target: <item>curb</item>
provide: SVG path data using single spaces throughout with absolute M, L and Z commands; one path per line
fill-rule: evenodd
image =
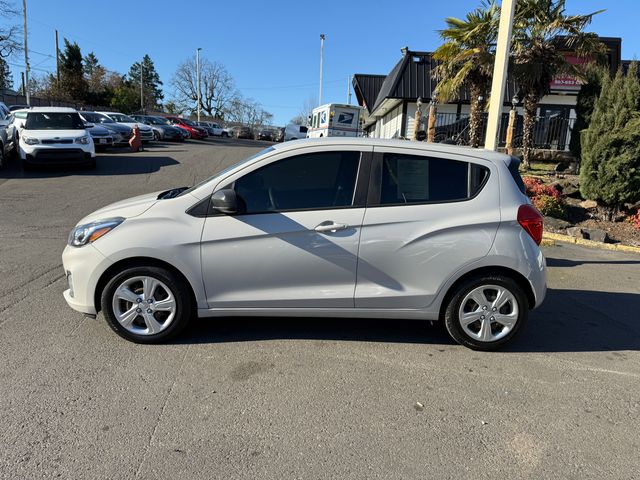
M 556 241 L 567 243 L 571 243 L 592 248 L 614 251 L 618 251 L 636 253 L 640 254 L 640 247 L 617 244 L 611 244 L 598 242 L 555 233 L 548 232 L 544 232 L 541 246 L 554 246 Z

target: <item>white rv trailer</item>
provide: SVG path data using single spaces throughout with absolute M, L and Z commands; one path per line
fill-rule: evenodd
M 336 104 L 324 104 L 314 109 L 312 113 L 307 134 L 307 138 L 332 137 L 355 137 L 359 135 L 360 131 L 360 121 L 361 107 L 352 105 Z

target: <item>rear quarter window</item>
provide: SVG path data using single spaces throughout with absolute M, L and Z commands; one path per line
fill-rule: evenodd
M 508 169 L 514 181 L 518 187 L 520 191 L 524 194 L 526 194 L 526 189 L 522 178 L 519 171 L 520 161 L 517 157 L 510 157 L 510 160 L 508 164 Z
M 486 167 L 468 162 L 427 156 L 387 153 L 383 156 L 380 180 L 380 205 L 392 205 L 418 203 L 437 203 L 467 200 L 475 196 L 482 189 L 489 175 L 489 171 Z

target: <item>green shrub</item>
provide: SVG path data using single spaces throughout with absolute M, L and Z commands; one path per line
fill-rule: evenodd
M 561 199 L 550 195 L 542 194 L 543 195 L 538 195 L 532 198 L 533 205 L 545 216 L 561 219 L 566 218 L 566 208 Z
M 626 203 L 634 203 L 640 200 L 640 80 L 638 76 L 638 67 L 635 62 L 630 66 L 627 76 L 619 72 L 613 80 L 605 78 L 592 115 L 589 128 L 582 133 L 582 161 L 580 173 L 580 190 L 583 197 L 597 201 L 613 209 L 619 209 Z

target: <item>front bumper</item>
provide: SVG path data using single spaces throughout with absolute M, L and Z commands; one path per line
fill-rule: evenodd
M 92 136 L 95 147 L 109 147 L 114 145 L 114 140 L 112 136 L 102 136 L 100 137 L 93 137 Z
M 39 165 L 60 165 L 86 163 L 91 161 L 95 156 L 95 152 L 93 148 L 72 147 L 68 148 L 50 148 L 42 146 L 36 146 L 38 147 L 26 149 L 23 147 L 20 148 L 20 158 L 30 164 Z
M 102 275 L 113 263 L 101 253 L 91 244 L 80 247 L 74 247 L 66 246 L 62 255 L 63 266 L 68 287 L 63 294 L 67 303 L 72 309 L 85 314 L 94 315 L 98 312 L 95 302 L 95 293 L 98 282 Z

